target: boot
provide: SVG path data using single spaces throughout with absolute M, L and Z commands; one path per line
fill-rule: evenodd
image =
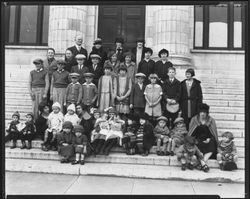
M 21 149 L 25 149 L 26 148 L 26 144 L 25 141 L 22 141 L 22 144 Z
M 13 149 L 16 148 L 16 140 L 13 140 L 12 142 L 12 146 L 9 148 Z
M 28 141 L 28 144 L 27 149 L 31 149 L 32 148 L 32 144 L 31 141 Z

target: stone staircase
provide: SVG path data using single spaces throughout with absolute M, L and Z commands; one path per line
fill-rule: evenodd
M 202 174 L 194 175 L 193 171 L 186 171 L 180 175 L 180 168 L 175 156 L 171 157 L 167 156 L 162 157 L 155 154 L 155 146 L 151 150 L 151 154 L 147 157 L 142 157 L 137 155 L 131 156 L 127 156 L 121 148 L 114 148 L 109 156 L 102 156 L 90 157 L 86 159 L 87 165 L 92 165 L 95 163 L 101 163 L 104 167 L 98 164 L 100 168 L 93 166 L 92 169 L 88 166 L 82 166 L 88 169 L 82 173 L 82 168 L 77 170 L 78 174 L 87 174 L 114 175 L 131 177 L 131 176 L 151 178 L 160 178 L 169 179 L 169 177 L 196 180 L 211 180 L 218 181 L 218 178 L 242 182 L 244 181 L 245 155 L 245 127 L 244 102 L 245 104 L 244 72 L 237 72 L 237 76 L 229 71 L 196 70 L 196 78 L 200 80 L 203 92 L 204 102 L 210 105 L 210 114 L 216 121 L 219 136 L 226 131 L 230 131 L 234 134 L 239 158 L 238 166 L 239 170 L 229 173 L 218 170 L 218 163 L 214 160 L 209 160 L 209 165 L 212 169 L 206 177 Z M 61 171 L 64 173 L 75 173 L 75 166 L 68 166 L 62 165 L 58 162 L 59 158 L 57 152 L 44 152 L 40 150 L 41 141 L 36 140 L 34 143 L 34 149 L 30 150 L 12 149 L 9 148 L 10 143 L 6 143 L 6 170 L 23 171 L 30 171 L 39 172 L 59 172 L 47 165 L 55 165 L 56 168 L 67 167 L 68 169 Z M 29 72 L 34 67 L 26 65 L 19 66 L 13 65 L 7 65 L 5 69 L 5 120 L 6 124 L 11 120 L 11 116 L 14 111 L 18 110 L 21 115 L 21 120 L 25 119 L 25 113 L 31 110 L 31 100 L 27 89 Z M 181 69 L 177 69 L 177 79 L 184 80 L 185 70 Z M 162 175 L 155 174 L 148 174 L 146 167 L 159 171 L 162 171 Z M 124 174 L 122 169 L 119 174 L 117 167 L 123 168 L 128 174 Z M 138 169 L 143 167 L 146 172 L 138 173 Z M 106 165 L 110 168 L 108 172 L 103 169 Z M 168 172 L 164 174 L 165 170 L 173 171 L 170 176 Z M 129 172 L 125 168 L 130 168 Z M 237 177 L 233 178 L 234 174 Z

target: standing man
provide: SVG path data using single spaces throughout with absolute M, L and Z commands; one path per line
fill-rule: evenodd
M 75 38 L 75 45 L 71 47 L 67 48 L 72 51 L 74 57 L 78 54 L 84 54 L 87 59 L 88 55 L 88 54 L 86 49 L 82 47 L 83 39 L 84 38 L 80 35 L 77 35 Z M 77 61 L 76 64 L 77 66 Z
M 134 61 L 136 64 L 136 71 L 137 73 L 138 66 L 140 62 L 144 59 L 145 49 L 146 49 L 144 45 L 145 45 L 145 40 L 141 38 L 138 38 L 136 41 L 136 46 L 134 49 L 133 47 L 131 51 L 134 55 L 134 60 L 131 61 Z
M 43 60 L 41 59 L 35 59 L 33 62 L 34 66 L 35 64 L 36 69 L 31 71 L 30 73 L 29 80 L 29 90 L 32 101 L 32 109 L 34 116 L 35 121 L 38 117 L 39 113 L 38 107 L 41 102 L 47 98 L 47 94 L 49 87 L 49 76 L 47 70 L 44 70 L 43 65 Z

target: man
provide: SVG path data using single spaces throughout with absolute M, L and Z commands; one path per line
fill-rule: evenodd
M 49 76 L 47 70 L 44 70 L 43 65 L 43 60 L 41 59 L 35 59 L 33 62 L 34 66 L 35 64 L 36 69 L 31 71 L 30 73 L 29 80 L 29 87 L 28 87 L 32 101 L 32 109 L 34 116 L 35 121 L 38 117 L 39 113 L 38 107 L 41 102 L 47 98 L 47 94 L 49 87 Z
M 143 54 L 146 52 L 144 52 L 146 48 L 145 48 L 144 44 L 145 46 L 145 40 L 141 38 L 138 38 L 136 41 L 136 46 L 134 49 L 133 47 L 131 51 L 134 55 L 134 60 L 131 60 L 135 62 L 137 67 L 135 68 L 138 69 L 138 66 L 140 62 L 141 61 L 143 60 L 145 55 Z M 136 71 L 137 73 L 137 70 Z
M 88 57 L 87 51 L 86 49 L 82 47 L 83 39 L 84 38 L 80 35 L 77 35 L 75 38 L 75 45 L 71 47 L 67 48 L 70 49 L 72 52 L 74 57 L 78 54 L 84 54 L 86 58 L 87 57 Z

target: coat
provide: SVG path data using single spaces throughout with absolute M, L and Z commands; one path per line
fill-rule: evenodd
M 133 62 L 131 62 L 128 66 L 124 63 L 126 62 L 124 62 L 120 64 L 120 67 L 125 66 L 127 69 L 127 75 L 130 79 L 131 77 L 131 79 L 134 84 L 135 80 L 136 68 L 136 64 Z
M 104 71 L 102 66 L 99 64 L 97 66 L 95 71 L 92 64 L 88 66 L 89 70 L 89 72 L 94 74 L 93 81 L 93 82 L 98 88 L 98 82 L 101 76 L 104 75 Z
M 131 51 L 134 56 L 135 57 L 131 60 L 134 61 L 136 64 L 137 62 L 137 61 L 139 62 L 143 60 L 145 56 L 145 47 L 143 47 L 141 59 L 139 61 L 137 59 L 136 61 L 136 59 L 137 47 L 135 47 L 131 49 Z
M 60 155 L 68 159 L 70 159 L 74 157 L 74 148 L 73 144 L 74 140 L 74 134 L 71 132 L 68 134 L 64 132 L 61 132 L 61 134 L 59 134 L 57 138 L 58 142 L 58 151 L 59 155 Z M 63 143 L 67 143 L 68 144 L 67 146 L 63 146 Z
M 168 78 L 168 68 L 173 66 L 173 64 L 172 63 L 168 61 L 164 64 L 163 63 L 160 59 L 159 62 L 158 60 L 155 64 L 155 68 L 154 71 L 163 82 L 167 80 L 166 79 Z
M 96 49 L 94 45 L 92 48 L 92 50 L 89 55 L 88 64 L 91 64 L 91 60 L 90 55 L 93 54 L 97 54 L 101 56 L 101 61 L 100 63 L 103 67 L 104 62 L 108 59 L 107 54 L 107 53 L 103 47 L 99 48 L 101 49 Z
M 79 52 L 75 45 L 74 46 L 67 48 L 70 50 L 71 50 L 74 56 L 74 57 L 78 54 L 84 54 L 86 57 L 87 59 L 88 55 L 87 50 L 84 48 L 82 46 Z
M 154 73 L 155 66 L 155 62 L 154 61 L 150 59 L 148 62 L 144 60 L 139 63 L 138 68 L 138 73 L 144 73 L 146 76 L 147 79 L 148 77 L 151 73 Z
M 73 66 L 71 69 L 71 73 L 78 73 L 80 75 L 79 79 L 79 83 L 82 84 L 86 81 L 85 80 L 83 76 L 83 75 L 89 71 L 88 67 L 87 67 L 83 65 L 82 69 L 79 69 L 79 66 L 77 65 Z
M 133 85 L 132 88 L 130 96 L 130 105 L 131 103 L 134 107 L 135 108 L 145 108 L 146 102 L 144 94 L 145 89 L 146 85 L 144 83 L 141 90 L 140 87 L 137 82 L 136 84 Z
M 198 107 L 201 102 L 202 104 L 202 99 L 203 99 L 202 95 L 202 91 L 200 83 L 202 83 L 198 80 L 193 78 L 193 82 L 190 91 L 190 98 L 188 98 L 187 88 L 186 84 L 186 80 L 184 80 L 181 82 L 180 89 L 180 96 L 179 100 L 180 106 L 182 112 L 182 116 L 186 122 L 188 119 L 188 99 L 192 100 L 191 101 L 191 117 L 195 116 L 198 112 Z

